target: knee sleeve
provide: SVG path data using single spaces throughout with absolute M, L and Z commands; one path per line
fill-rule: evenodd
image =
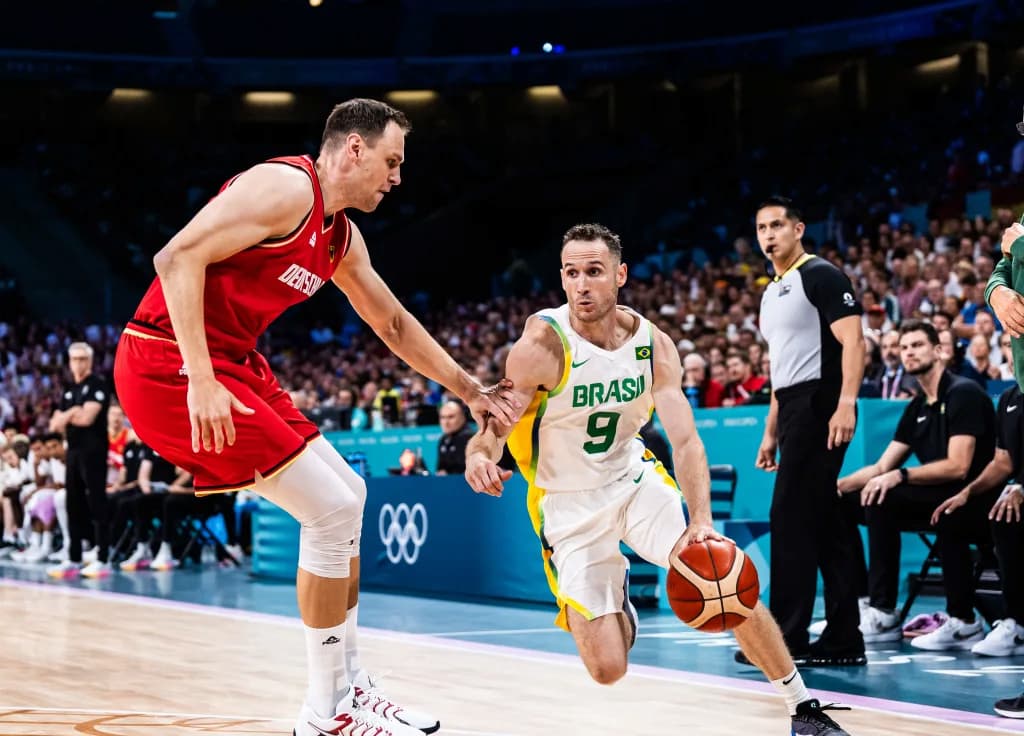
M 359 555 L 363 513 L 367 495 L 366 481 L 359 475 L 324 437 L 320 436 L 310 443 L 309 448 L 335 472 L 356 496 L 359 504 L 359 512 L 354 537 L 354 555 Z
M 353 489 L 316 453 L 307 451 L 287 468 L 269 479 L 259 478 L 255 485 L 255 491 L 292 515 L 301 524 L 299 568 L 318 576 L 328 578 L 343 578 L 349 576 L 350 560 L 355 550 L 365 494 L 365 483 L 358 489 Z

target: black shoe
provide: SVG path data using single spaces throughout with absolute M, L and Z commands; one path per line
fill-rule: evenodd
M 996 701 L 994 707 L 995 712 L 1004 717 L 1018 719 L 1024 718 L 1024 692 L 1019 697 L 1003 699 Z
M 816 698 L 800 703 L 797 707 L 797 714 L 792 717 L 791 729 L 791 736 L 851 736 L 840 727 L 824 710 L 850 710 L 846 707 L 829 704 L 822 706 Z
M 798 667 L 854 666 L 864 666 L 868 663 L 865 653 L 840 653 L 806 652 L 801 654 L 793 655 L 794 664 Z M 734 654 L 734 661 L 739 664 L 755 666 L 741 650 L 737 650 Z
M 864 666 L 868 663 L 864 649 L 830 650 L 820 646 L 819 642 L 815 642 L 810 645 L 806 654 L 799 656 L 794 656 L 795 663 L 799 666 Z

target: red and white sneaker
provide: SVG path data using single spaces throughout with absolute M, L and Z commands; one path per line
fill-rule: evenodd
M 308 704 L 303 704 L 293 732 L 293 736 L 421 736 L 421 732 L 417 729 L 384 719 L 383 717 L 361 708 L 354 701 L 355 689 L 351 688 L 338 705 L 334 717 L 326 719 L 316 714 Z
M 355 701 L 358 707 L 383 717 L 390 723 L 396 723 L 406 727 L 410 727 L 423 734 L 432 734 L 440 729 L 440 724 L 438 719 L 427 714 L 407 709 L 397 704 L 381 691 L 374 681 L 368 674 L 365 669 L 361 669 L 353 678 Z
M 76 563 L 66 560 L 58 564 L 48 567 L 46 571 L 49 577 L 55 579 L 63 579 L 68 580 L 78 578 L 82 567 L 80 563 Z

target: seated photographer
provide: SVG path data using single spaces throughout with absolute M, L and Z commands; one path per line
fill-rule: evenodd
M 862 613 L 861 629 L 866 643 L 902 640 L 901 622 L 895 610 L 899 585 L 901 530 L 927 526 L 937 505 L 957 493 L 978 476 L 993 457 L 995 441 L 995 416 L 990 398 L 975 382 L 952 375 L 944 367 L 938 335 L 932 324 L 910 319 L 900 327 L 900 355 L 905 370 L 917 378 L 922 391 L 906 406 L 893 438 L 878 461 L 838 480 L 839 493 L 860 492 L 868 532 L 870 553 L 869 578 L 870 607 Z M 973 609 L 974 588 L 970 542 L 989 539 L 986 516 L 993 498 L 982 495 L 971 500 L 963 514 L 944 515 L 937 527 L 936 547 L 941 557 L 949 620 L 933 634 L 915 638 L 912 643 L 921 648 L 968 648 L 983 638 L 982 626 Z M 912 452 L 919 461 L 919 467 L 907 468 L 902 466 Z
M 997 411 L 997 435 L 995 455 L 979 476 L 958 493 L 940 504 L 933 513 L 931 521 L 934 526 L 949 515 L 962 514 L 965 507 L 977 514 L 979 510 L 987 512 L 998 560 L 1003 598 L 1006 608 L 1006 617 L 996 623 L 984 640 L 973 645 L 971 649 L 974 654 L 1002 657 L 1024 653 L 1024 590 L 1024 530 L 1020 510 L 1024 496 L 1021 483 L 1024 478 L 1024 446 L 1024 396 L 1015 383 L 1000 396 Z M 987 503 L 977 503 L 980 498 L 990 499 L 1001 488 L 1001 493 L 990 510 Z

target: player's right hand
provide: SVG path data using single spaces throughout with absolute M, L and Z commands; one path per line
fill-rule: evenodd
M 236 435 L 231 412 L 235 410 L 243 414 L 253 414 L 255 410 L 246 406 L 222 384 L 214 378 L 189 381 L 187 400 L 191 429 L 192 452 L 198 453 L 200 449 L 222 453 L 226 441 L 229 446 L 234 444 Z
M 1011 335 L 1018 338 L 1024 335 L 1024 297 L 1009 287 L 997 287 L 990 293 L 990 304 L 998 320 Z
M 777 470 L 778 466 L 776 457 L 777 455 L 777 441 L 772 438 L 764 438 L 759 448 L 755 462 L 755 466 L 768 472 L 773 472 Z
M 1001 239 L 1001 250 L 1006 255 L 1011 255 L 1011 247 L 1015 241 L 1024 235 L 1024 226 L 1019 223 L 1013 223 L 1011 226 L 1005 229 Z
M 475 492 L 500 497 L 503 490 L 503 483 L 511 478 L 512 471 L 499 468 L 495 462 L 481 454 L 477 453 L 467 458 L 465 477 L 469 485 Z

